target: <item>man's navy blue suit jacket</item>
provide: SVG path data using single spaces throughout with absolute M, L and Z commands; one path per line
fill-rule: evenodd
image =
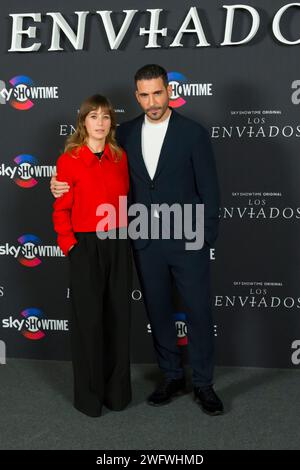
M 211 247 L 217 238 L 219 218 L 219 187 L 215 163 L 210 140 L 208 133 L 200 124 L 172 110 L 168 127 L 161 151 L 156 171 L 153 179 L 150 178 L 145 165 L 142 153 L 142 129 L 145 113 L 132 120 L 122 123 L 117 129 L 116 135 L 118 143 L 126 151 L 128 158 L 130 178 L 130 190 L 129 199 L 130 203 L 141 203 L 150 208 L 152 204 L 161 204 L 166 203 L 170 205 L 176 203 L 181 205 L 186 204 L 204 204 L 204 235 L 205 243 Z M 149 242 L 144 240 L 138 240 L 133 243 L 136 250 L 142 248 Z

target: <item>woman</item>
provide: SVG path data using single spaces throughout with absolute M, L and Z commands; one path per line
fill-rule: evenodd
M 57 160 L 57 180 L 69 182 L 70 190 L 54 202 L 53 223 L 58 236 L 58 244 L 70 261 L 71 293 L 73 310 L 71 320 L 71 344 L 74 379 L 74 406 L 82 412 L 90 416 L 100 416 L 102 404 L 113 410 L 121 410 L 131 401 L 129 354 L 129 325 L 131 282 L 131 260 L 129 240 L 118 237 L 121 229 L 126 230 L 127 220 L 126 207 L 121 214 L 118 205 L 119 196 L 126 196 L 129 188 L 129 180 L 126 154 L 117 144 L 115 138 L 116 121 L 113 108 L 107 99 L 100 95 L 94 95 L 83 102 L 79 111 L 75 133 L 67 139 L 65 151 Z M 104 211 L 100 217 L 95 214 L 100 204 L 111 204 L 116 210 L 116 217 L 111 217 L 109 225 L 105 222 Z M 99 222 L 105 232 L 99 233 Z M 115 238 L 102 236 L 106 235 L 115 234 Z

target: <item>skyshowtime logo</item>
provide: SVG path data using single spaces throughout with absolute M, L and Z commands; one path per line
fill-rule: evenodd
M 26 267 L 32 268 L 39 266 L 42 262 L 42 258 L 48 257 L 62 257 L 64 256 L 61 250 L 58 246 L 43 245 L 40 239 L 36 235 L 32 234 L 24 234 L 18 238 L 19 245 L 17 246 L 8 244 L 0 245 L 0 256 L 12 256 L 17 259 L 19 263 Z
M 173 108 L 177 108 L 182 106 L 186 104 L 186 100 L 183 98 L 188 97 L 211 96 L 213 95 L 212 87 L 212 83 L 190 83 L 187 78 L 182 74 L 178 72 L 169 72 L 168 75 L 169 84 L 172 88 L 172 93 L 171 98 L 169 102 L 169 106 Z
M 176 332 L 177 336 L 177 346 L 181 347 L 182 346 L 187 346 L 188 344 L 187 318 L 187 317 L 186 313 L 182 312 L 178 312 L 174 314 Z M 218 336 L 217 331 L 217 325 L 213 325 L 213 333 L 216 338 Z M 150 324 L 147 324 L 147 331 L 150 335 L 152 333 L 151 326 Z
M 187 333 L 186 314 L 184 313 L 179 312 L 175 314 L 175 323 L 177 335 L 177 345 L 180 346 L 186 346 L 188 343 Z
M 185 346 L 188 344 L 187 333 L 186 314 L 182 312 L 178 312 L 174 314 L 175 325 L 177 337 L 177 346 Z M 147 326 L 147 331 L 150 335 L 152 333 L 151 326 L 149 323 Z
M 26 338 L 30 340 L 39 340 L 45 337 L 46 335 L 45 331 L 68 331 L 68 320 L 49 319 L 45 317 L 43 311 L 37 308 L 26 308 L 21 313 L 21 319 L 15 318 L 12 316 L 2 319 L 2 327 L 10 329 L 16 329 Z
M 55 166 L 39 165 L 38 160 L 35 156 L 28 154 L 21 154 L 14 158 L 15 166 L 6 165 L 5 163 L 0 164 L 0 176 L 9 178 L 15 182 L 19 187 L 26 188 L 31 188 L 37 185 L 38 181 L 38 178 L 50 178 L 55 172 Z
M 22 111 L 30 110 L 34 105 L 36 100 L 53 99 L 57 99 L 59 98 L 57 86 L 35 86 L 33 81 L 30 77 L 23 75 L 18 75 L 9 80 L 9 86 L 6 85 L 5 81 L 0 80 L 0 104 L 4 104 L 9 103 L 13 108 Z

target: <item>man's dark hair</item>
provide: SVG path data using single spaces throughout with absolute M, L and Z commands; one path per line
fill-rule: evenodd
M 162 78 L 165 86 L 166 88 L 168 85 L 168 78 L 167 73 L 165 69 L 159 65 L 155 64 L 147 64 L 138 70 L 135 75 L 135 83 L 140 80 L 149 80 L 151 79 Z

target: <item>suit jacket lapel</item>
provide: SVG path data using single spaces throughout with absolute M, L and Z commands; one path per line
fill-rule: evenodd
M 134 146 L 135 150 L 133 153 L 134 158 L 132 162 L 132 164 L 136 165 L 138 168 L 140 173 L 148 180 L 150 180 L 150 177 L 144 162 L 144 160 L 142 152 L 142 128 L 144 121 L 145 114 L 142 114 L 137 120 L 134 130 L 134 141 L 135 139 Z
M 174 129 L 176 121 L 176 113 L 173 109 L 172 111 L 167 129 L 161 150 L 156 170 L 155 174 L 153 178 L 154 180 L 159 175 L 167 161 L 167 157 L 172 154 L 173 139 L 175 134 Z

